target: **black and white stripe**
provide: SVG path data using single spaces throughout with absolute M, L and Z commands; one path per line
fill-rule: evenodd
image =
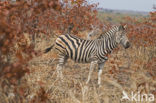
M 102 69 L 106 60 L 107 60 L 106 54 L 111 53 L 112 50 L 122 41 L 124 42 L 123 45 L 127 45 L 128 40 L 125 34 L 123 26 L 116 26 L 112 28 L 107 32 L 96 39 L 94 40 L 85 40 L 77 37 L 73 35 L 68 34 L 59 36 L 56 40 L 55 44 L 55 48 L 58 52 L 59 58 L 59 64 L 57 65 L 58 73 L 60 73 L 60 71 L 68 58 L 69 58 L 75 61 L 75 62 L 90 63 L 91 63 L 89 76 L 87 82 L 87 83 L 89 82 L 91 73 L 94 66 L 93 64 L 99 63 L 99 77 L 98 84 L 100 84 L 100 76 L 102 72 Z M 49 51 L 53 46 L 49 48 L 46 50 Z
M 63 55 L 75 61 L 76 62 L 81 62 L 86 63 L 90 62 L 90 60 L 91 54 L 92 56 L 95 52 L 96 54 L 96 48 L 97 48 L 96 44 L 96 40 L 87 40 L 81 39 L 75 36 L 68 34 L 64 35 L 62 35 L 58 38 L 56 40 L 56 44 L 55 48 L 59 51 L 59 55 L 63 56 L 61 55 Z

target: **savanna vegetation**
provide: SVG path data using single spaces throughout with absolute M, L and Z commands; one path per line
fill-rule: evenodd
M 135 101 L 126 101 L 128 100 L 121 101 L 123 91 L 126 91 L 130 95 L 132 91 L 136 92 L 139 91 L 140 93 L 153 94 L 156 101 L 156 11 L 150 12 L 148 16 L 145 17 L 141 16 L 138 17 L 126 15 L 118 16 L 120 15 L 100 13 L 97 10 L 97 4 L 88 4 L 87 0 L 18 0 L 14 1 L 4 0 L 0 2 L 0 103 L 135 103 Z M 93 26 L 100 29 L 99 34 L 103 31 L 103 27 L 109 27 L 104 30 L 106 30 L 114 24 L 118 25 L 120 23 L 128 25 L 127 34 L 131 43 L 131 47 L 126 50 L 119 46 L 113 53 L 108 56 L 109 58 L 105 65 L 102 77 L 102 85 L 100 88 L 97 84 L 97 68 L 94 71 L 91 82 L 87 85 L 84 83 L 86 82 L 89 70 L 89 64 L 79 64 L 69 60 L 63 70 L 64 81 L 60 81 L 57 77 L 56 70 L 57 59 L 56 52 L 52 51 L 46 54 L 43 53 L 43 50 L 51 45 L 60 34 L 71 33 L 86 39 L 88 34 L 93 29 Z M 145 99 L 140 103 L 151 103 Z M 110 17 L 113 22 L 109 23 Z

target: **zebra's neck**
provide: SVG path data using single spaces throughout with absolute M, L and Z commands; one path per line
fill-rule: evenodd
M 102 43 L 101 50 L 102 48 L 103 52 L 102 54 L 105 55 L 103 54 L 111 53 L 112 50 L 117 47 L 118 43 L 116 41 L 116 35 L 115 37 L 117 30 L 118 30 L 116 26 L 114 27 L 110 30 L 101 36 L 100 39 Z
M 107 53 L 109 53 L 115 48 L 116 48 L 118 43 L 116 41 L 115 34 L 110 34 L 112 35 L 108 35 L 108 38 L 107 36 L 103 42 L 105 46 L 104 47 L 106 48 L 103 48 L 107 50 Z

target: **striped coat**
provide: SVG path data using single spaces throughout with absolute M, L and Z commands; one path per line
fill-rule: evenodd
M 87 82 L 88 83 L 90 79 L 90 76 L 94 67 L 94 65 L 98 63 L 99 67 L 98 80 L 98 84 L 102 83 L 101 82 L 100 75 L 101 75 L 104 64 L 107 59 L 106 54 L 111 53 L 111 52 L 118 44 L 122 44 L 125 48 L 127 48 L 131 45 L 130 44 L 127 37 L 125 33 L 125 27 L 123 26 L 118 26 L 114 27 L 104 34 L 100 36 L 100 37 L 94 40 L 85 40 L 80 38 L 73 35 L 68 34 L 59 36 L 56 40 L 55 44 L 55 48 L 58 52 L 59 58 L 59 62 L 57 66 L 58 73 L 60 73 L 63 66 L 66 62 L 67 59 L 69 58 L 75 61 L 75 62 L 90 63 L 91 63 L 90 70 Z M 54 46 L 50 46 L 52 47 L 46 49 L 46 53 L 47 52 Z

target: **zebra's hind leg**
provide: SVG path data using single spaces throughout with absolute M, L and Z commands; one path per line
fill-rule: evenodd
M 57 78 L 60 78 L 62 80 L 63 79 L 63 75 L 61 69 L 62 71 L 63 65 L 58 64 L 56 68 L 57 72 Z
M 59 63 L 58 63 L 56 68 L 57 72 L 57 78 L 61 78 L 61 80 L 63 80 L 63 76 L 62 71 L 63 67 L 66 62 L 68 58 L 67 56 L 60 56 L 59 59 Z
M 88 78 L 86 82 L 86 84 L 88 84 L 90 80 L 92 72 L 93 72 L 93 70 L 95 67 L 97 63 L 97 61 L 92 61 L 90 67 Z
M 101 63 L 99 63 L 98 66 L 98 84 L 100 87 L 101 83 L 101 76 L 105 62 Z

